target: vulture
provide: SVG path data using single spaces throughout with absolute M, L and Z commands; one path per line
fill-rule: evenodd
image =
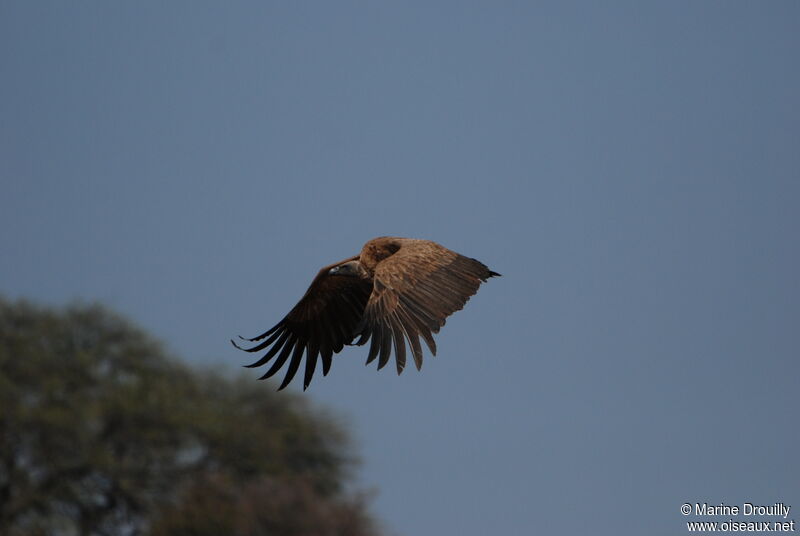
M 333 354 L 340 352 L 345 345 L 363 345 L 371 340 L 366 364 L 378 359 L 378 370 L 388 364 L 393 347 L 398 375 L 406 365 L 407 342 L 417 370 L 422 367 L 423 353 L 419 338 L 423 339 L 433 356 L 437 353 L 433 336 L 445 323 L 447 317 L 462 308 L 470 297 L 476 293 L 481 283 L 498 274 L 479 261 L 459 254 L 431 241 L 396 237 L 378 237 L 367 242 L 359 254 L 322 268 L 315 277 L 305 294 L 290 312 L 272 328 L 254 338 L 240 338 L 254 345 L 245 348 L 230 340 L 236 348 L 249 352 L 267 351 L 261 358 L 246 367 L 260 367 L 274 361 L 261 379 L 270 378 L 288 362 L 284 379 L 279 388 L 284 389 L 296 375 L 305 352 L 303 389 L 308 388 L 319 358 L 322 362 L 322 373 L 326 376 L 330 369 Z

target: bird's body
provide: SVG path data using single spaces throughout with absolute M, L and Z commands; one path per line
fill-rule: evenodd
M 432 354 L 437 353 L 433 336 L 445 323 L 446 317 L 463 307 L 467 301 L 489 277 L 501 275 L 489 270 L 482 262 L 460 255 L 432 241 L 392 237 L 379 237 L 366 243 L 359 254 L 321 269 L 300 301 L 277 325 L 259 336 L 248 340 L 257 344 L 250 348 L 236 347 L 249 352 L 268 350 L 264 356 L 248 367 L 262 366 L 277 356 L 275 362 L 261 379 L 273 376 L 288 360 L 289 364 L 280 389 L 284 388 L 295 375 L 305 352 L 304 389 L 308 386 L 320 357 L 324 376 L 329 372 L 333 354 L 341 351 L 346 343 L 362 345 L 371 340 L 367 363 L 372 362 L 377 356 L 379 369 L 387 364 L 394 346 L 398 375 L 406 364 L 406 341 L 408 341 L 417 369 L 421 367 L 423 353 L 418 339 L 422 337 Z

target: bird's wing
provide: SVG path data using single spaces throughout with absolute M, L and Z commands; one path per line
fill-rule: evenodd
M 270 378 L 289 360 L 289 366 L 279 390 L 287 386 L 298 370 L 304 351 L 306 355 L 304 389 L 309 385 L 314 372 L 319 355 L 322 359 L 323 375 L 327 374 L 330 368 L 333 354 L 341 351 L 344 345 L 350 343 L 354 337 L 372 288 L 371 282 L 354 276 L 328 273 L 332 267 L 359 258 L 355 256 L 321 269 L 300 301 L 279 323 L 259 336 L 245 340 L 259 344 L 249 348 L 244 348 L 231 341 L 236 347 L 249 352 L 257 352 L 269 348 L 266 355 L 247 367 L 258 367 L 266 364 L 277 355 L 277 358 L 270 368 L 260 379 Z
M 395 253 L 379 262 L 375 268 L 373 288 L 358 330 L 361 337 L 356 344 L 364 344 L 372 338 L 367 363 L 379 356 L 378 369 L 388 364 L 392 346 L 394 346 L 398 374 L 404 369 L 406 360 L 405 339 L 409 342 L 414 360 L 418 370 L 422 364 L 422 353 L 419 337 L 423 338 L 432 354 L 436 355 L 436 346 L 432 334 L 437 333 L 444 324 L 446 317 L 462 308 L 470 297 L 477 292 L 480 283 L 497 274 L 477 260 L 460 255 L 433 242 L 406 239 Z

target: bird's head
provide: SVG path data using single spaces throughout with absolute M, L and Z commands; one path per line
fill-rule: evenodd
M 353 260 L 337 265 L 330 269 L 328 273 L 329 275 L 352 276 L 360 276 L 363 271 L 358 260 Z

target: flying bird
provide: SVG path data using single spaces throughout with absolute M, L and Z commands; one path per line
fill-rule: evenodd
M 378 369 L 383 368 L 389 361 L 393 346 L 398 375 L 406 365 L 406 340 L 418 370 L 422 367 L 423 354 L 419 339 L 423 338 L 432 355 L 436 355 L 436 345 L 432 335 L 444 325 L 447 317 L 462 308 L 468 300 L 488 278 L 500 275 L 475 259 L 463 256 L 432 241 L 394 237 L 379 237 L 367 242 L 359 254 L 322 268 L 302 298 L 288 314 L 272 328 L 257 337 L 242 340 L 258 344 L 245 348 L 230 340 L 236 348 L 249 352 L 267 351 L 265 355 L 247 367 L 251 368 L 265 365 L 275 357 L 270 369 L 259 379 L 271 378 L 288 362 L 285 376 L 279 390 L 285 388 L 296 375 L 305 352 L 304 390 L 308 387 L 320 357 L 324 376 L 329 372 L 333 354 L 341 351 L 345 345 L 363 345 L 371 339 L 367 364 L 378 358 Z

